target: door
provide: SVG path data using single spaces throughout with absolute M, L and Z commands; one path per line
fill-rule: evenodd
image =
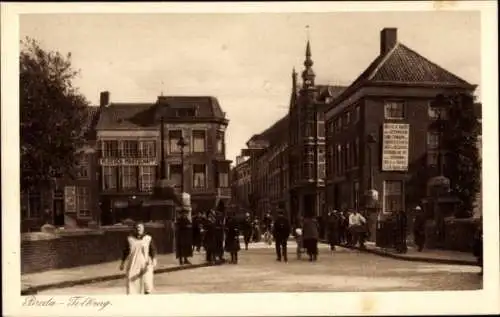
M 59 227 L 64 226 L 64 200 L 62 199 L 54 199 L 53 202 L 53 206 L 54 214 L 53 212 L 54 222 L 54 226 Z

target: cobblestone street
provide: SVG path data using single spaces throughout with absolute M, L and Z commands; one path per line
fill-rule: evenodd
M 403 291 L 462 290 L 480 289 L 483 281 L 478 274 L 479 268 L 474 266 L 433 264 L 397 260 L 357 251 L 340 248 L 332 254 L 325 245 L 320 245 L 320 254 L 318 262 L 311 263 L 304 259 L 299 261 L 295 256 L 295 242 L 290 244 L 290 258 L 288 263 L 275 262 L 274 248 L 261 243 L 252 245 L 249 251 L 240 251 L 240 263 L 236 265 L 227 264 L 220 266 L 208 267 L 156 275 L 155 280 L 156 293 L 206 293 L 235 292 L 271 292 L 358 291 Z M 124 280 L 111 281 L 67 288 L 48 290 L 40 294 L 124 294 Z

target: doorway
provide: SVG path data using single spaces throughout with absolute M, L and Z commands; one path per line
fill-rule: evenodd
M 60 227 L 64 226 L 65 223 L 64 218 L 64 200 L 59 198 L 54 198 L 53 201 L 53 210 L 54 224 L 56 227 Z

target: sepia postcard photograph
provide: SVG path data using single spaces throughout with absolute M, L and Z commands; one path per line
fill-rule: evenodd
M 346 1 L 342 2 L 154 3 L 2 3 L 2 226 L 4 316 L 163 316 L 463 314 L 499 313 L 498 94 L 498 33 L 495 1 Z

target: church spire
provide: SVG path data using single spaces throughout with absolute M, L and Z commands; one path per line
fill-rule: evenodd
M 315 74 L 312 68 L 313 64 L 314 64 L 311 58 L 311 52 L 310 41 L 308 40 L 307 42 L 306 49 L 304 65 L 305 67 L 304 71 L 302 72 L 303 84 L 304 88 L 310 88 L 314 86 L 314 85 Z
M 292 89 L 293 93 L 296 93 L 297 89 L 297 75 L 298 75 L 295 69 L 295 67 L 293 67 L 292 74 Z

